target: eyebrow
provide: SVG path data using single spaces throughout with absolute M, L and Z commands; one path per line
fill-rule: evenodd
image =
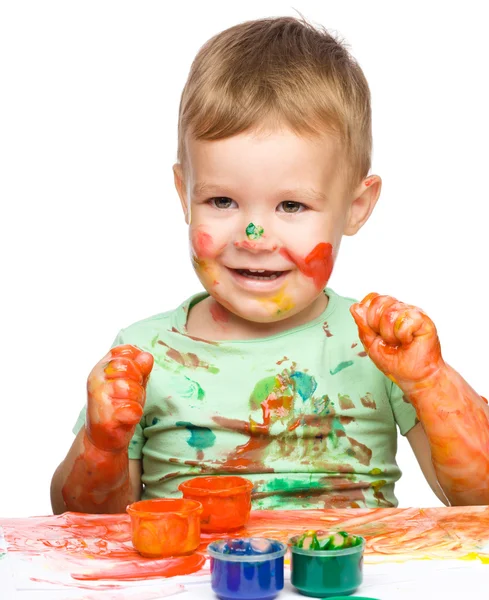
M 312 188 L 307 189 L 303 188 L 287 188 L 289 189 L 280 190 L 276 196 L 285 197 L 297 198 L 314 202 L 315 201 L 320 201 L 327 202 L 328 198 L 326 194 Z M 213 195 L 220 196 L 227 194 L 233 195 L 229 189 L 225 186 L 220 186 L 203 182 L 194 184 L 192 191 L 193 196 Z

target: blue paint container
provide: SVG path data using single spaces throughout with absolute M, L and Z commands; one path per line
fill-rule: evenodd
M 287 550 L 286 544 L 268 538 L 229 538 L 216 541 L 210 544 L 207 549 L 211 559 L 211 579 L 212 589 L 221 600 L 272 600 L 284 587 L 284 556 Z

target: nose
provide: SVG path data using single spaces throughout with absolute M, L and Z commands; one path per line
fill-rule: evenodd
M 253 253 L 266 252 L 274 252 L 278 247 L 277 242 L 265 230 L 261 225 L 253 222 L 250 222 L 244 229 L 242 233 L 234 243 L 234 246 L 239 249 L 246 250 Z

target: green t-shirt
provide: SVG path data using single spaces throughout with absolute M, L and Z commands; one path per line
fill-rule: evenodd
M 273 336 L 254 340 L 210 342 L 190 337 L 186 331 L 187 314 L 192 305 L 208 296 L 204 293 L 192 297 L 175 310 L 140 321 L 121 331 L 113 345 L 132 344 L 153 354 L 155 363 L 148 385 L 144 414 L 129 447 L 129 458 L 143 460 L 143 498 L 180 496 L 177 486 L 187 478 L 209 474 L 240 474 L 253 481 L 253 508 L 389 507 L 397 505 L 393 486 L 401 474 L 395 460 L 397 445 L 396 422 L 403 436 L 417 423 L 415 410 L 403 397 L 401 390 L 379 371 L 365 353 L 348 307 L 355 301 L 339 296 L 327 288 L 328 305 L 322 315 L 307 324 Z M 75 433 L 84 424 L 83 410 L 75 427 Z

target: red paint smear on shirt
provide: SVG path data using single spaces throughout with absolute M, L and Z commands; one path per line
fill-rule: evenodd
M 317 289 L 324 289 L 332 271 L 334 262 L 332 248 L 332 244 L 323 242 L 316 245 L 313 249 L 304 259 L 292 253 L 284 248 L 280 249 L 280 254 L 295 264 L 305 276 L 312 278 Z

